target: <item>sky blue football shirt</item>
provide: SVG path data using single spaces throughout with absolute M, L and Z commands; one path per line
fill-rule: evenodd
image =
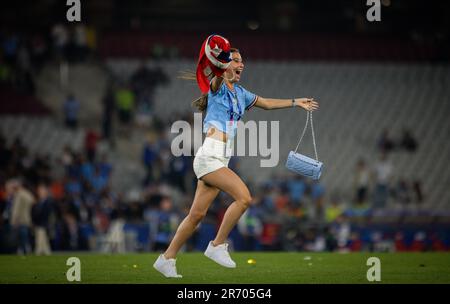
M 206 133 L 208 129 L 212 126 L 231 137 L 234 137 L 236 133 L 237 123 L 243 116 L 245 111 L 247 111 L 257 102 L 257 95 L 248 91 L 241 86 L 236 84 L 234 86 L 234 91 L 228 88 L 227 84 L 223 83 L 216 92 L 212 92 L 210 88 L 208 95 L 208 102 L 204 121 L 203 132 Z

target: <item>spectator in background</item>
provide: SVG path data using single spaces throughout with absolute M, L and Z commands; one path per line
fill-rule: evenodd
M 125 234 L 124 229 L 126 222 L 122 214 L 119 212 L 116 218 L 112 220 L 107 232 L 105 245 L 102 251 L 109 252 L 125 253 L 126 249 L 125 242 Z
M 159 174 L 157 178 L 158 181 L 169 182 L 170 174 L 170 164 L 173 156 L 172 155 L 171 151 L 168 147 L 164 147 L 160 146 L 159 150 L 158 148 L 159 153 L 158 158 L 158 172 Z
M 84 161 L 84 156 L 80 153 L 74 153 L 72 152 L 71 154 L 73 158 L 66 168 L 66 176 L 69 177 L 78 178 L 76 179 L 81 178 L 82 174 L 81 171 L 81 167 Z
M 149 87 L 154 85 L 152 80 L 153 76 L 152 75 L 152 71 L 146 66 L 145 62 L 141 62 L 140 66 L 138 68 L 131 76 L 130 80 L 133 92 L 134 92 L 138 104 L 144 102 L 142 103 L 150 102 L 149 98 L 146 93 Z
M 103 105 L 102 126 L 102 134 L 103 138 L 107 140 L 112 141 L 112 131 L 113 115 L 115 106 L 114 104 L 115 102 L 113 89 L 111 84 L 108 86 L 102 101 L 103 101 Z
M 337 195 L 334 195 L 331 200 L 329 207 L 328 205 L 325 211 L 325 219 L 327 223 L 331 223 L 335 221 L 343 212 L 342 206 L 341 208 Z
M 82 190 L 82 186 L 78 179 L 71 175 L 65 185 L 65 191 L 68 195 L 72 197 L 81 195 Z
M 44 181 L 48 182 L 51 178 L 51 166 L 50 155 L 46 154 L 47 155 L 42 155 L 36 154 L 32 162 L 27 171 L 26 175 L 27 179 L 31 185 L 37 185 L 40 181 Z
M 289 203 L 290 203 L 290 199 L 288 193 L 288 191 L 286 187 L 282 185 L 280 185 L 277 189 L 277 193 L 276 197 L 274 201 L 277 212 L 279 212 L 283 213 L 287 212 Z
M 415 232 L 413 241 L 410 248 L 411 251 L 420 252 L 425 251 L 426 247 L 426 233 L 423 231 L 419 231 Z
M 322 221 L 325 217 L 325 210 L 324 204 L 325 190 L 324 185 L 316 181 L 315 181 L 311 184 L 310 189 L 310 193 L 313 204 L 315 208 L 314 212 L 314 216 L 315 220 Z
M 35 255 L 50 255 L 51 251 L 49 239 L 48 235 L 49 221 L 53 206 L 49 193 L 47 185 L 40 183 L 37 187 L 37 195 L 38 199 L 36 204 L 32 207 L 32 218 L 35 229 L 34 228 L 35 236 Z
M 148 184 L 153 182 L 154 180 L 154 167 L 158 157 L 158 150 L 156 144 L 156 136 L 154 133 L 150 133 L 147 137 L 147 139 L 144 145 L 143 154 L 142 156 L 144 165 L 145 165 L 146 171 L 146 176 L 144 181 L 144 185 L 148 185 Z
M 393 190 L 393 194 L 397 202 L 403 205 L 407 205 L 411 203 L 412 201 L 412 196 L 410 184 L 406 179 L 402 178 L 398 182 L 396 186 Z
M 79 226 L 76 217 L 74 213 L 69 211 L 64 211 L 62 214 L 61 236 L 61 240 L 60 249 L 65 250 L 77 250 L 80 248 L 81 240 L 80 241 Z
M 17 234 L 10 225 L 12 206 L 12 198 L 11 190 L 8 190 L 8 182 L 4 185 L 4 189 L 0 188 L 0 210 L 1 214 L 0 221 L 0 253 L 7 253 L 11 254 L 17 252 Z
M 84 24 L 80 23 L 76 23 L 73 34 L 73 38 L 76 57 L 77 62 L 78 61 L 85 61 L 88 54 L 87 39 L 86 28 Z
M 71 149 L 70 146 L 66 145 L 63 147 L 63 151 L 60 160 L 63 166 L 64 166 L 65 172 L 66 175 L 70 175 L 70 169 L 74 161 L 74 157 Z
M 132 75 L 130 80 L 131 82 L 133 91 L 136 97 L 137 104 L 140 106 L 145 105 L 144 108 L 148 107 L 151 111 L 153 100 L 154 92 L 157 87 L 162 84 L 167 84 L 169 81 L 169 79 L 161 67 L 148 68 L 144 61 L 140 66 Z
M 390 138 L 389 132 L 388 129 L 384 129 L 379 139 L 377 144 L 378 148 L 381 153 L 388 153 L 392 151 L 395 147 L 394 141 Z
M 99 139 L 100 139 L 99 135 L 93 130 L 91 129 L 86 132 L 85 137 L 85 149 L 87 160 L 91 163 L 95 161 L 96 155 L 97 145 Z
M 93 178 L 95 171 L 95 164 L 92 162 L 88 161 L 87 162 L 85 158 L 81 157 L 80 162 L 80 167 L 81 175 L 82 179 L 81 180 L 85 182 L 90 182 Z
M 337 217 L 335 221 L 333 222 L 332 227 L 333 234 L 334 234 L 337 241 L 337 246 L 339 251 L 342 252 L 348 252 L 348 243 L 350 239 L 351 233 L 351 227 L 347 217 L 343 214 L 342 214 Z
M 354 252 L 358 252 L 361 251 L 362 247 L 362 241 L 359 232 L 355 231 L 351 233 L 350 238 L 349 247 L 350 251 Z
M 157 224 L 157 230 L 154 242 L 154 251 L 166 250 L 168 246 L 174 235 L 180 220 L 178 214 L 174 211 L 173 207 L 173 203 L 169 197 L 163 197 L 160 203 L 160 208 L 158 213 Z
M 388 160 L 386 153 L 381 153 L 379 161 L 375 165 L 374 171 L 375 173 L 375 178 L 376 182 L 374 194 L 374 208 L 384 208 L 387 202 L 389 196 L 390 182 L 391 177 L 393 169 L 392 164 Z
M 52 41 L 53 45 L 54 53 L 55 57 L 59 60 L 60 59 L 65 58 L 65 54 L 67 45 L 69 41 L 69 33 L 65 25 L 60 23 L 53 25 L 51 32 Z
M 108 178 L 102 174 L 102 173 L 99 166 L 96 166 L 95 169 L 94 173 L 90 181 L 89 182 L 93 193 L 98 195 L 104 191 L 107 188 L 108 184 Z
M 132 112 L 134 108 L 135 104 L 135 98 L 134 94 L 128 86 L 123 86 L 117 90 L 115 94 L 116 108 L 117 106 L 119 116 L 119 120 L 124 124 L 127 125 L 130 123 L 132 116 Z
M 408 129 L 404 129 L 402 135 L 402 137 L 399 144 L 401 148 L 402 148 L 409 152 L 415 152 L 417 148 L 418 145 L 416 140 Z
M 7 181 L 6 190 L 7 194 L 12 200 L 10 220 L 10 224 L 13 230 L 15 230 L 18 235 L 19 244 L 18 253 L 21 254 L 27 254 L 31 252 L 31 246 L 30 231 L 32 223 L 31 214 L 32 207 L 35 202 L 33 194 L 22 185 L 21 181 L 15 179 Z
M 358 160 L 355 171 L 354 182 L 356 190 L 355 201 L 358 205 L 364 204 L 367 200 L 371 176 L 371 173 L 364 159 L 362 158 Z
M 422 189 L 422 184 L 420 180 L 415 180 L 413 183 L 413 189 L 417 203 L 422 203 L 424 198 L 423 192 Z
M 190 164 L 191 164 L 190 160 L 188 156 L 183 155 L 179 157 L 172 157 L 169 166 L 169 170 L 168 177 L 170 184 L 176 187 L 184 193 L 186 193 L 187 189 L 185 181 L 185 177 L 187 173 Z
M 275 211 L 275 195 L 274 186 L 268 183 L 268 184 L 263 185 L 261 188 L 261 201 L 260 205 L 266 217 L 270 217 L 274 215 Z
M 89 50 L 89 52 L 95 50 L 97 47 L 97 32 L 94 26 L 87 26 L 86 29 L 86 45 Z
M 325 226 L 323 235 L 324 234 L 326 249 L 326 251 L 331 252 L 335 251 L 338 246 L 336 237 L 335 236 L 330 226 Z
M 64 111 L 65 123 L 66 127 L 70 128 L 71 129 L 76 129 L 78 125 L 78 117 L 79 113 L 80 105 L 79 101 L 75 98 L 73 94 L 69 94 L 66 99 L 64 103 Z
M 109 163 L 107 154 L 102 154 L 98 163 L 98 167 L 100 171 L 100 175 L 107 179 L 111 176 L 112 170 L 112 166 L 110 162 Z
M 257 205 L 260 201 L 255 199 L 255 204 L 251 204 L 250 206 L 244 213 L 239 220 L 237 226 L 238 230 L 243 237 L 244 241 L 244 251 L 251 251 L 258 250 L 260 245 L 259 240 L 262 234 L 263 226 L 261 219 L 261 210 Z
M 306 190 L 306 184 L 302 176 L 297 174 L 298 175 L 295 175 L 293 179 L 291 179 L 287 182 L 287 186 L 289 190 L 290 196 L 291 201 L 296 205 L 300 205 L 301 203 Z
M 410 250 L 406 244 L 404 233 L 400 231 L 399 231 L 395 233 L 394 240 L 394 247 L 396 252 L 402 252 Z

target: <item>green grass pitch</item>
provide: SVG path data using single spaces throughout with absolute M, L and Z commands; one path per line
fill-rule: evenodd
M 152 265 L 158 255 L 154 253 L 112 255 L 90 254 L 86 253 L 58 254 L 46 257 L 40 256 L 16 256 L 6 255 L 0 256 L 0 283 L 69 283 L 66 278 L 66 272 L 71 267 L 66 265 L 67 259 L 72 256 L 78 257 L 81 262 L 81 283 L 119 283 L 123 284 L 134 283 L 154 284 L 175 283 L 189 284 L 194 283 L 213 283 L 217 284 L 228 283 L 294 283 L 368 283 L 372 284 L 387 283 L 450 283 L 450 253 L 350 253 L 346 254 L 332 253 L 296 253 L 236 252 L 231 254 L 237 264 L 237 268 L 233 269 L 224 268 L 216 264 L 207 258 L 201 253 L 183 253 L 179 255 L 177 262 L 177 271 L 183 275 L 183 279 L 167 279 L 154 270 Z M 366 276 L 367 271 L 371 267 L 366 265 L 367 259 L 373 256 L 379 258 L 381 263 L 381 282 L 368 282 Z M 247 259 L 253 259 L 257 262 L 251 265 L 247 263 Z

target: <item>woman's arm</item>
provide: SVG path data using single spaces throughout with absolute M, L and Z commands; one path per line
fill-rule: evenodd
M 215 76 L 212 78 L 211 85 L 212 92 L 216 92 L 221 86 L 224 80 L 224 78 L 231 79 L 229 78 L 233 78 L 233 74 L 231 72 L 231 77 L 226 76 L 228 72 L 229 71 L 225 71 L 223 75 L 219 76 Z
M 312 98 L 306 98 L 284 99 L 277 99 L 258 97 L 255 106 L 262 108 L 266 110 L 270 110 L 277 109 L 293 107 L 301 107 L 308 111 L 312 111 L 319 108 L 319 104 Z

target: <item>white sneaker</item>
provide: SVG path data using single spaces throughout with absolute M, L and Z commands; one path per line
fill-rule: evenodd
M 158 258 L 153 265 L 154 268 L 161 273 L 166 277 L 171 278 L 182 278 L 182 275 L 178 274 L 177 275 L 176 264 L 176 259 L 166 259 L 162 253 Z
M 228 252 L 228 244 L 226 243 L 215 246 L 213 244 L 211 240 L 205 252 L 204 251 L 204 255 L 217 263 L 225 267 L 230 268 L 234 268 L 236 267 L 236 263 L 232 260 Z

